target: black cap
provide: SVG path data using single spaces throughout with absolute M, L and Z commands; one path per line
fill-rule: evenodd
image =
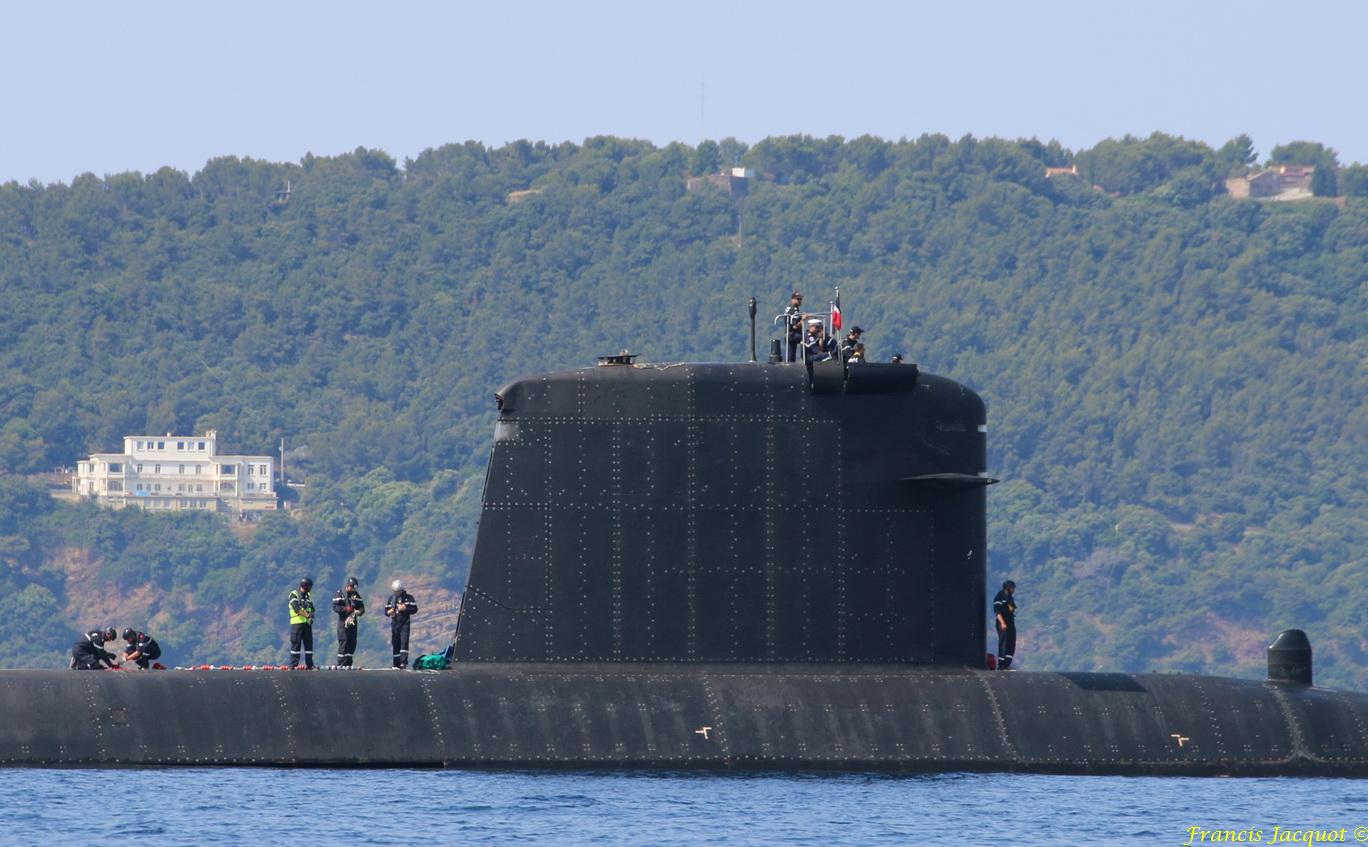
M 1003 589 L 1009 589 L 1007 588 L 1015 589 L 1016 585 L 1013 580 L 1007 579 L 1003 584 Z
M 122 634 L 123 639 L 127 641 L 133 641 L 136 637 L 137 633 L 131 628 L 125 628 Z
M 903 355 L 899 353 L 900 354 L 894 354 L 891 359 L 891 363 L 902 363 L 903 359 Z
M 862 334 L 863 332 L 862 328 L 857 325 L 852 327 L 851 332 L 853 334 Z
M 802 299 L 803 295 L 799 291 L 795 291 L 791 293 L 791 298 L 795 298 Z

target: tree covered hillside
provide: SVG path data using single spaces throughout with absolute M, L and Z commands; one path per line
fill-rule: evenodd
M 847 319 L 863 326 L 874 359 L 897 353 L 977 389 L 990 404 L 990 470 L 1006 481 L 990 490 L 990 583 L 1011 575 L 1019 582 L 1021 652 L 1026 668 L 1161 669 L 1258 676 L 1271 635 L 1296 624 L 1312 635 L 1320 681 L 1368 690 L 1366 507 L 1368 198 L 1272 203 L 1225 198 L 1220 181 L 1256 161 L 1247 138 L 1216 148 L 1158 134 L 1074 152 L 1051 143 L 929 136 L 902 142 L 795 137 L 663 147 L 610 137 L 573 144 L 448 145 L 400 165 L 378 150 L 284 164 L 223 157 L 198 172 L 80 176 L 69 185 L 0 185 L 0 636 L 12 664 L 55 665 L 84 625 L 147 622 L 177 662 L 281 659 L 285 594 L 301 573 L 312 572 L 323 595 L 354 573 L 374 602 L 396 573 L 448 603 L 466 575 L 498 386 L 519 375 L 591 364 L 594 356 L 629 348 L 650 360 L 742 360 L 748 352 L 743 303 L 754 294 L 772 315 L 795 287 L 819 303 L 839 284 Z M 55 503 L 29 475 L 120 444 L 123 434 L 213 429 L 230 452 L 269 453 L 286 437 L 292 476 L 303 480 L 302 517 L 272 516 L 248 533 L 211 516 L 119 513 Z M 1368 192 L 1362 167 L 1341 168 L 1323 145 L 1301 142 L 1274 149 L 1271 159 L 1318 165 L 1322 194 Z M 737 162 L 757 171 L 743 197 L 705 181 L 686 191 L 686 179 Z M 414 632 L 418 647 L 450 637 L 440 616 Z M 362 658 L 380 665 L 381 638 L 366 634 Z

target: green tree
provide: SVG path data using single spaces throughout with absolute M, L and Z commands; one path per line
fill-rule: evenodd
M 1240 176 L 1246 174 L 1257 161 L 1257 153 L 1252 140 L 1248 134 L 1242 134 L 1226 142 L 1216 153 L 1216 164 L 1219 175 L 1223 177 Z
M 1312 193 L 1319 197 L 1333 197 L 1339 195 L 1339 188 L 1333 154 L 1324 155 L 1312 175 L 1311 186 Z
M 1318 166 L 1328 157 L 1333 164 L 1338 165 L 1337 156 L 1334 150 L 1318 142 L 1302 141 L 1294 141 L 1283 145 L 1274 146 L 1270 154 L 1270 164 L 1290 164 Z

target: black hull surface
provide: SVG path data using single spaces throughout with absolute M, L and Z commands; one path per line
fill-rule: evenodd
M 476 664 L 441 673 L 225 671 L 114 672 L 0 671 L 0 763 L 11 766 L 222 766 L 550 768 L 631 768 L 941 772 L 980 771 L 1153 775 L 1368 776 L 1368 695 L 1308 687 L 1184 675 L 994 672 L 877 665 Z

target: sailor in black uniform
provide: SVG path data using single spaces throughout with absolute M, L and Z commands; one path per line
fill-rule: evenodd
M 1009 670 L 1014 657 L 1016 635 L 1014 617 L 1017 605 L 1014 599 L 1015 583 L 1011 579 L 1004 581 L 1002 590 L 997 593 L 993 601 L 996 629 L 998 637 L 998 670 Z
M 809 319 L 808 324 L 808 331 L 803 341 L 804 354 L 806 362 L 822 362 L 832 359 L 837 349 L 836 340 L 825 335 L 821 319 Z
M 842 357 L 849 360 L 859 344 L 861 345 L 863 329 L 857 325 L 852 328 L 845 338 L 841 346 Z
M 802 307 L 803 296 L 800 292 L 794 291 L 791 296 L 790 304 L 785 308 L 784 314 L 787 319 L 787 348 L 786 357 L 788 362 L 794 362 L 803 342 Z
M 404 589 L 401 580 L 397 579 L 392 582 L 393 593 L 387 600 L 385 607 L 385 615 L 391 618 L 393 661 L 394 668 L 407 669 L 409 652 L 410 617 L 418 611 L 415 598 Z
M 117 634 L 112 626 L 104 630 L 89 631 L 73 646 L 70 668 L 81 670 L 97 670 L 106 667 L 117 667 L 117 657 L 103 648 L 104 644 L 117 638 Z
M 143 669 L 149 669 L 150 663 L 161 657 L 161 650 L 156 640 L 144 633 L 138 632 L 131 628 L 126 628 L 121 635 L 127 644 L 123 657 L 124 661 L 132 661 Z
M 358 589 L 358 580 L 351 576 L 333 599 L 333 609 L 338 617 L 337 629 L 338 645 L 337 665 L 341 667 L 352 667 L 356 643 L 359 619 L 364 613 L 364 603 Z

